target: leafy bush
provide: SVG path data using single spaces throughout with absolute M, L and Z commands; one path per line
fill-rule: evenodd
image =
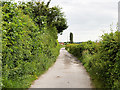
M 78 58 L 82 58 L 82 52 L 86 50 L 88 50 L 90 54 L 95 54 L 93 53 L 97 52 L 97 46 L 95 42 L 89 41 L 87 42 L 83 42 L 80 44 L 70 44 L 66 45 L 66 49 L 75 56 L 80 57 Z
M 3 36 L 2 43 L 2 71 L 3 69 L 2 76 L 3 88 L 28 88 L 33 81 L 34 80 L 45 71 L 55 62 L 57 57 L 59 53 L 60 48 L 59 44 L 57 40 L 57 33 L 58 31 L 56 27 L 51 24 L 48 24 L 47 20 L 48 16 L 39 14 L 37 12 L 33 12 L 35 7 L 34 8 L 30 8 L 34 6 L 35 5 L 29 5 L 31 4 L 30 2 L 26 4 L 23 2 L 20 4 L 2 1 L 2 38 Z M 38 4 L 40 5 L 46 6 L 45 4 Z M 36 22 L 38 22 L 39 21 L 43 23 L 41 24 Z M 49 9 L 49 7 L 45 8 L 48 9 Z M 36 18 L 39 16 L 39 19 Z M 36 10 L 38 9 L 37 7 Z M 37 16 L 35 15 L 38 14 Z
M 119 31 L 117 31 L 114 33 L 112 32 L 108 34 L 106 32 L 103 36 L 102 34 L 102 40 L 98 43 L 90 42 L 92 41 L 85 42 L 79 45 L 70 45 L 66 46 L 66 49 L 71 53 L 76 56 L 80 58 L 81 61 L 87 70 L 90 74 L 92 78 L 95 83 L 93 84 L 95 84 L 97 88 L 109 88 L 113 89 L 120 88 L 120 57 L 120 41 L 119 37 L 120 33 Z
M 2 73 L 2 31 L 1 31 L 1 23 L 0 23 L 0 89 L 2 88 L 2 74 L 1 74 Z M 2 20 L 2 15 L 0 14 L 0 21 Z M 2 13 L 2 11 L 1 8 L 3 8 L 0 6 L 0 13 Z M 1 5 L 1 4 L 0 4 Z

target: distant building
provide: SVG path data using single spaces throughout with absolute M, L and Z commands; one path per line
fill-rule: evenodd
M 59 42 L 59 44 L 64 45 L 64 43 L 63 42 Z

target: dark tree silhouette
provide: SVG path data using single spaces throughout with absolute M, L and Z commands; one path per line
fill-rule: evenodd
M 73 34 L 74 33 L 70 32 L 70 43 L 73 43 Z

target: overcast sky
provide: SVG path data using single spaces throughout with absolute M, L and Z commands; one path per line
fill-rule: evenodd
M 58 40 L 58 41 L 62 42 L 69 41 L 69 36 L 70 32 L 72 32 L 74 36 L 74 41 L 77 42 L 85 41 L 89 40 L 96 41 L 94 40 L 99 40 L 101 35 L 103 34 L 103 30 L 105 32 L 110 32 L 110 24 L 114 23 L 113 24 L 113 28 L 115 28 L 117 23 L 118 21 L 118 1 L 120 0 L 51 0 L 50 6 L 54 6 L 58 5 L 64 9 L 61 10 L 65 13 L 67 20 L 69 26 L 68 29 L 63 32 L 63 35 L 59 35 Z M 46 2 L 50 0 L 48 0 L 41 0 Z M 115 31 L 117 29 L 114 29 L 114 30 Z M 25 1 L 27 0 L 23 0 Z
M 68 29 L 63 32 L 63 35 L 60 35 L 58 39 L 60 41 L 69 41 L 69 33 L 72 32 L 74 36 L 74 40 L 75 42 L 80 41 L 80 42 L 82 41 L 93 40 L 91 41 L 99 40 L 101 35 L 103 34 L 103 31 L 109 33 L 110 31 L 110 24 L 114 23 L 113 24 L 113 28 L 115 28 L 118 21 L 118 1 L 120 0 L 52 0 L 51 3 L 51 5 L 58 5 L 64 9 L 61 10 L 65 13 L 67 20 L 69 26 Z M 115 32 L 116 29 L 114 29 Z

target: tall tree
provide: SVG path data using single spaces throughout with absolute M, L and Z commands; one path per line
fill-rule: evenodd
M 47 20 L 47 25 L 50 26 L 55 27 L 57 30 L 59 34 L 63 32 L 63 30 L 67 29 L 68 28 L 67 21 L 64 14 L 59 6 L 49 7 L 51 0 L 49 0 L 46 5 L 42 0 L 42 2 L 38 1 L 39 2 L 28 2 L 25 4 L 24 2 L 20 2 L 22 3 L 18 6 L 23 9 L 24 14 L 29 14 L 31 18 L 35 21 L 36 25 L 39 25 L 37 26 L 42 27 L 45 21 L 46 22 Z
M 70 43 L 73 43 L 73 34 L 74 33 L 70 32 Z

